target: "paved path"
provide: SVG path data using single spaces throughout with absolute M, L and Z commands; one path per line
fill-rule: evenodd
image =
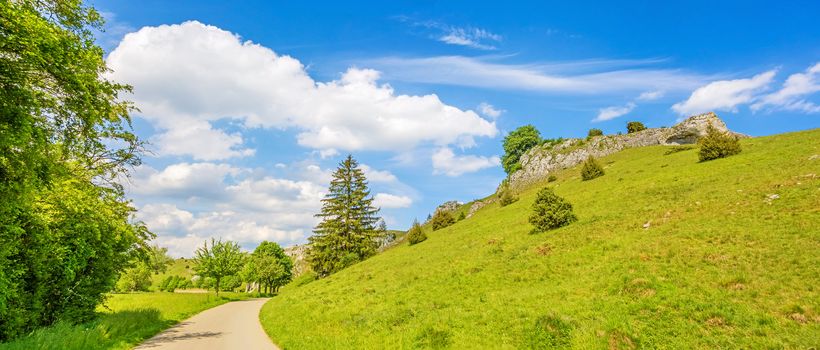
M 243 301 L 230 302 L 202 312 L 161 333 L 139 345 L 136 349 L 168 350 L 175 349 L 201 349 L 206 350 L 229 349 L 277 349 L 263 329 L 259 320 L 259 313 L 262 306 L 268 299 L 251 299 Z

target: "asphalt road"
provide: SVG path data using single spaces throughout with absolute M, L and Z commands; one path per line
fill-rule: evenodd
M 208 350 L 231 349 L 278 349 L 263 330 L 259 320 L 259 313 L 262 306 L 269 299 L 252 299 L 227 303 L 202 312 L 159 334 L 147 340 L 134 349 L 170 350 L 175 349 L 197 349 Z

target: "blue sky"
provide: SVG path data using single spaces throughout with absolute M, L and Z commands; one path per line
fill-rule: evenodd
M 820 117 L 820 26 L 816 26 L 817 2 L 693 2 L 676 6 L 659 2 L 505 2 L 430 1 L 325 3 L 246 1 L 235 3 L 203 1 L 96 1 L 92 3 L 109 21 L 97 40 L 108 54 L 109 78 L 133 84 L 137 133 L 150 142 L 152 153 L 134 173 L 128 189 L 143 219 L 175 256 L 187 256 L 207 237 L 233 239 L 249 250 L 265 238 L 288 246 L 306 241 L 330 172 L 344 155 L 351 152 L 367 169 L 374 194 L 390 227 L 405 229 L 415 217 L 423 220 L 438 204 L 447 200 L 470 201 L 490 194 L 505 175 L 498 163 L 502 138 L 508 131 L 525 124 L 534 124 L 545 137 L 582 137 L 593 126 L 611 134 L 624 130 L 627 121 L 639 120 L 651 127 L 671 125 L 685 116 L 715 110 L 733 130 L 756 136 L 819 127 Z

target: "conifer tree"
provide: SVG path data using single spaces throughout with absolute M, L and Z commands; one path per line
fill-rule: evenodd
M 314 235 L 309 238 L 311 245 L 308 257 L 311 266 L 318 276 L 326 276 L 351 264 L 365 259 L 375 254 L 379 245 L 381 234 L 375 224 L 380 220 L 377 216 L 379 209 L 373 206 L 373 198 L 370 193 L 365 175 L 352 155 L 348 155 L 333 174 L 328 193 L 322 201 L 323 205 L 320 213 L 315 215 L 323 220 L 314 228 Z

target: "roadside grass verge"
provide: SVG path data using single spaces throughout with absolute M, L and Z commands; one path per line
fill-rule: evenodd
M 103 306 L 98 307 L 99 317 L 95 320 L 84 324 L 74 325 L 68 322 L 61 322 L 49 327 L 37 330 L 27 336 L 8 343 L 0 344 L 0 350 L 65 349 L 90 350 L 101 349 L 127 349 L 193 315 L 207 309 L 229 302 L 249 298 L 243 293 L 223 293 L 218 298 L 212 293 L 203 294 L 185 293 L 147 293 L 111 294 Z

